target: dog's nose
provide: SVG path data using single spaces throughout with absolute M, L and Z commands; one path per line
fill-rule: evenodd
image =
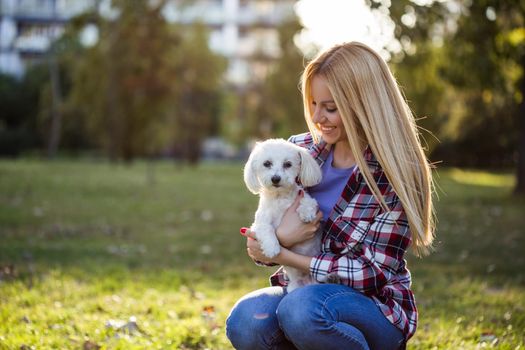
M 280 182 L 281 178 L 280 176 L 276 175 L 275 175 L 271 177 L 271 180 L 273 184 L 278 184 Z

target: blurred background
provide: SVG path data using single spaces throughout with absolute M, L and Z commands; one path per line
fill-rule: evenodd
M 233 304 L 245 293 L 266 286 L 271 270 L 255 266 L 245 253 L 245 239 L 237 233 L 240 227 L 249 226 L 258 202 L 242 182 L 242 167 L 255 139 L 283 137 L 306 131 L 298 82 L 305 63 L 320 50 L 342 41 L 362 41 L 377 50 L 387 60 L 414 111 L 428 157 L 435 164 L 437 228 L 434 253 L 422 260 L 407 254 L 420 314 L 418 331 L 409 344 L 411 349 L 523 349 L 525 345 L 525 106 L 525 0 L 195 0 L 0 0 L 0 349 L 231 349 L 223 324 Z
M 356 40 L 364 42 L 379 51 L 387 59 L 418 118 L 430 160 L 448 165 L 484 168 L 516 169 L 516 192 L 525 192 L 524 176 L 525 133 L 524 128 L 525 2 L 517 0 L 453 0 L 449 1 L 415 0 L 384 1 L 374 0 L 339 1 L 203 0 L 0 0 L 0 156 L 7 157 L 93 156 L 128 162 L 136 158 L 169 158 L 195 163 L 204 158 L 243 159 L 252 140 L 274 136 L 285 137 L 305 130 L 298 81 L 305 62 L 321 49 L 338 42 Z

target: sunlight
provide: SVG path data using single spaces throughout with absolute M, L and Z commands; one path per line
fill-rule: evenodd
M 345 0 L 324 0 L 321 6 L 319 1 L 311 0 L 299 0 L 295 6 L 295 10 L 305 28 L 297 38 L 297 45 L 306 53 L 313 45 L 323 49 L 338 43 L 353 41 L 363 42 L 379 52 L 386 59 L 390 59 L 390 52 L 398 52 L 401 47 L 394 35 L 395 24 L 389 17 L 388 3 L 377 9 L 371 10 L 364 0 L 349 1 Z
M 480 171 L 470 171 L 457 168 L 452 168 L 449 175 L 453 180 L 459 183 L 470 185 L 486 186 L 493 187 L 508 187 L 513 186 L 514 178 L 513 174 L 497 174 Z

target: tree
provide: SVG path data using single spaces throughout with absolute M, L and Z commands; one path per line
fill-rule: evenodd
M 8 75 L 0 74 L 0 156 L 17 156 L 22 152 L 42 145 L 42 136 L 38 131 L 38 107 L 41 90 L 48 80 L 48 71 L 43 66 L 37 65 L 29 69 L 21 80 Z
M 165 122 L 164 105 L 174 96 L 175 66 L 172 62 L 174 49 L 180 40 L 178 36 L 162 16 L 162 3 L 152 6 L 143 1 L 115 1 L 111 4 L 118 9 L 121 14 L 115 19 L 102 18 L 98 13 L 85 15 L 74 23 L 77 28 L 90 23 L 96 23 L 99 33 L 99 40 L 97 44 L 76 56 L 70 63 L 72 74 L 72 90 L 68 100 L 68 105 L 81 113 L 83 118 L 87 118 L 90 131 L 104 145 L 112 159 L 132 160 L 136 156 L 149 154 L 159 146 L 154 131 L 158 124 Z
M 399 80 L 401 88 L 406 95 L 410 106 L 417 118 L 417 123 L 420 129 L 424 139 L 424 145 L 428 154 L 432 154 L 438 145 L 439 141 L 449 137 L 447 127 L 450 123 L 450 111 L 455 105 L 454 101 L 455 95 L 446 82 L 439 75 L 439 70 L 444 54 L 442 48 L 437 48 L 427 44 L 418 46 L 418 54 L 406 55 L 401 62 L 395 62 L 391 64 L 393 68 L 395 76 Z
M 215 54 L 209 49 L 207 29 L 202 23 L 194 23 L 183 35 L 177 58 L 177 85 L 178 93 L 176 98 L 173 102 L 173 111 L 171 116 L 174 145 L 180 152 L 183 159 L 187 160 L 190 164 L 194 164 L 200 159 L 202 142 L 205 137 L 217 131 L 217 125 L 220 112 L 222 79 L 226 64 L 225 60 Z
M 426 6 L 418 6 L 407 1 L 399 1 L 392 4 L 391 13 L 397 24 L 397 35 L 403 42 L 409 42 L 412 53 L 399 63 L 410 69 L 409 63 L 425 57 L 427 52 L 437 51 L 441 61 L 433 68 L 438 78 L 427 79 L 430 83 L 439 80 L 447 90 L 453 93 L 453 98 L 448 98 L 447 93 L 439 99 L 446 106 L 455 106 L 450 102 L 454 100 L 458 108 L 452 108 L 445 126 L 445 142 L 437 148 L 438 154 L 455 159 L 464 165 L 498 166 L 512 164 L 515 152 L 519 150 L 516 192 L 525 193 L 524 147 L 525 122 L 521 122 L 522 131 L 518 133 L 520 122 L 525 116 L 523 101 L 525 94 L 523 79 L 525 70 L 524 62 L 525 46 L 525 1 L 508 1 L 490 0 L 468 1 L 461 0 L 454 3 L 460 7 L 451 7 L 449 3 L 436 2 Z M 400 19 L 410 12 L 415 14 L 416 25 L 407 25 Z M 426 61 L 433 59 L 427 56 Z
M 90 134 L 105 147 L 111 159 L 129 161 L 138 156 L 148 156 L 164 152 L 169 148 L 175 148 L 176 153 L 191 162 L 196 162 L 200 155 L 200 143 L 209 130 L 210 122 L 218 107 L 220 85 L 223 69 L 223 61 L 211 52 L 207 45 L 207 35 L 205 26 L 197 25 L 189 27 L 169 23 L 162 14 L 163 7 L 166 1 L 155 2 L 114 0 L 112 4 L 119 14 L 116 18 L 104 18 L 97 13 L 85 14 L 71 24 L 77 32 L 88 24 L 97 25 L 100 40 L 94 46 L 76 54 L 70 61 L 72 80 L 72 89 L 67 101 L 68 108 L 77 112 L 81 118 L 86 119 Z
M 255 134 L 263 138 L 271 136 L 287 137 L 294 133 L 304 132 L 306 128 L 301 94 L 300 89 L 300 77 L 303 69 L 304 59 L 302 54 L 299 49 L 295 46 L 294 37 L 300 30 L 301 26 L 296 17 L 280 25 L 278 29 L 281 55 L 273 67 L 260 89 L 258 105 L 255 114 Z

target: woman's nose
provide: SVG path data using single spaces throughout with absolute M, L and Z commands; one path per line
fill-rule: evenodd
M 320 108 L 318 108 L 316 107 L 313 112 L 312 119 L 313 122 L 316 123 L 321 123 L 323 119 L 323 117 Z

